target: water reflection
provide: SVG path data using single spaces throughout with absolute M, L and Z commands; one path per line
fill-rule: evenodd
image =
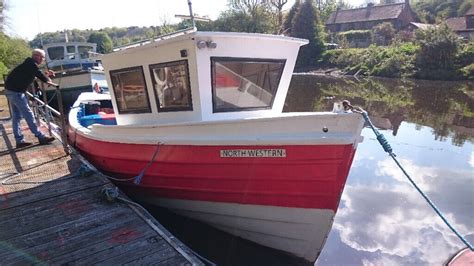
M 402 122 L 406 121 L 433 128 L 433 134 L 436 140 L 445 140 L 451 135 L 453 145 L 462 146 L 466 140 L 474 141 L 474 82 L 439 82 L 416 80 L 386 79 L 376 78 L 360 80 L 327 76 L 295 75 L 292 80 L 285 107 L 285 111 L 331 111 L 334 100 L 349 99 L 352 104 L 361 106 L 369 112 L 373 121 L 378 127 L 392 130 L 392 134 L 396 136 Z
M 359 105 L 368 111 L 372 119 L 388 139 L 402 164 L 415 181 L 436 204 L 461 234 L 474 243 L 474 198 L 472 193 L 474 186 L 474 83 L 438 82 L 382 79 L 355 80 L 316 76 L 294 76 L 285 109 L 287 111 L 331 110 L 333 100 L 349 99 L 354 105 Z M 330 264 L 334 265 L 351 264 L 362 265 L 441 264 L 465 245 L 447 227 L 412 186 L 390 157 L 385 154 L 370 130 L 364 129 L 364 142 L 360 144 L 342 197 L 340 206 L 327 242 L 317 262 L 320 266 Z

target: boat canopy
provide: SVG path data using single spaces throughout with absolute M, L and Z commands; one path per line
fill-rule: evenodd
M 48 44 L 44 46 L 46 60 L 48 68 L 54 71 L 65 71 L 84 70 L 97 68 L 101 68 L 101 66 L 97 60 L 95 56 L 97 55 L 96 48 L 97 44 L 93 43 L 77 42 L 63 42 L 61 43 L 54 43 Z
M 225 120 L 259 117 L 268 117 L 281 114 L 294 67 L 299 47 L 309 42 L 306 40 L 274 35 L 242 33 L 200 32 L 194 32 L 170 38 L 154 41 L 144 45 L 118 51 L 101 57 L 106 72 L 118 125 L 154 124 L 158 123 Z

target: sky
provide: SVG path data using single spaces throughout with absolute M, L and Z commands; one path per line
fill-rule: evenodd
M 39 32 L 53 32 L 68 29 L 92 29 L 96 30 L 107 27 L 150 26 L 162 25 L 163 22 L 172 23 L 179 22 L 178 18 L 173 18 L 175 14 L 189 15 L 188 0 L 133 0 L 129 1 L 119 0 L 17 0 L 6 0 L 7 5 L 6 18 L 6 31 L 9 36 L 32 40 Z M 222 11 L 227 10 L 227 0 L 192 0 L 193 12 L 201 16 L 207 15 L 212 19 L 216 19 Z M 360 5 L 364 0 L 347 0 L 352 6 Z M 289 9 L 293 4 L 295 0 L 289 0 L 284 8 Z

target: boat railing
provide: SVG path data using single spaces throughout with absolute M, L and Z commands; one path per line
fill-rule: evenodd
M 140 46 L 151 43 L 157 41 L 168 39 L 170 38 L 195 32 L 197 28 L 191 27 L 193 28 L 188 28 L 161 35 L 158 36 L 147 40 L 138 41 L 136 42 L 123 45 L 112 48 L 114 52 Z
M 30 91 L 25 92 L 30 98 L 32 105 L 32 109 L 35 115 L 37 124 L 41 124 L 48 128 L 49 134 L 52 135 L 62 143 L 64 150 L 67 155 L 71 153 L 67 140 L 66 116 L 64 110 L 61 92 L 59 86 L 55 88 L 55 92 L 49 101 L 44 86 L 42 89 L 42 95 L 43 99 L 40 99 L 40 96 Z M 54 99 L 56 97 L 57 101 L 58 111 L 49 105 L 50 101 Z

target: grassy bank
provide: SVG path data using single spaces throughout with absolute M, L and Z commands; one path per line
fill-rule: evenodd
M 318 62 L 320 67 L 337 67 L 344 70 L 348 74 L 353 74 L 377 76 L 392 77 L 406 77 L 437 80 L 474 80 L 474 41 L 466 42 L 462 42 L 456 34 L 445 24 L 441 24 L 425 30 L 418 30 L 413 33 L 389 39 L 390 46 L 380 46 L 372 45 L 367 48 L 339 49 L 326 51 Z
M 430 55 L 424 52 L 421 45 L 411 42 L 406 42 L 383 47 L 374 45 L 367 48 L 356 48 L 329 50 L 325 52 L 318 65 L 322 67 L 336 67 L 341 69 L 347 74 L 352 75 L 356 74 L 361 75 L 391 77 L 406 77 L 437 80 L 474 80 L 474 42 L 459 44 L 453 56 L 449 58 L 449 62 L 438 56 Z M 438 52 L 443 53 L 440 49 Z

